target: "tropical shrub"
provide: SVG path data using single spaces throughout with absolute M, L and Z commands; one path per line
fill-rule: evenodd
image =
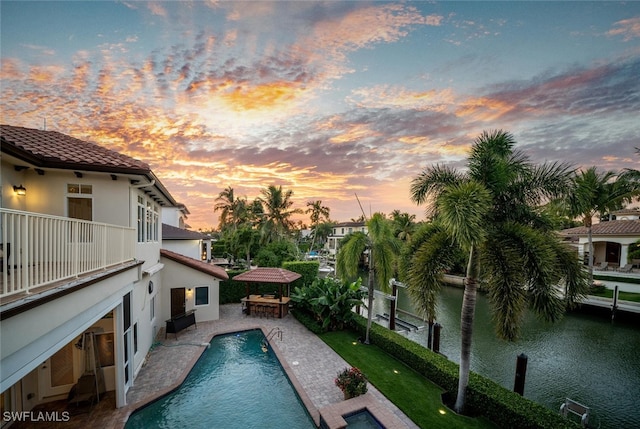
M 347 322 L 351 321 L 355 314 L 352 310 L 354 306 L 361 304 L 365 293 L 360 289 L 361 285 L 360 279 L 354 282 L 343 282 L 337 279 L 331 278 L 318 278 L 309 285 L 301 287 L 296 287 L 291 295 L 291 299 L 294 304 L 294 307 L 307 312 L 311 314 L 314 318 L 321 325 L 323 330 L 341 330 Z
M 352 367 L 350 368 L 346 368 L 338 374 L 334 381 L 337 387 L 341 389 L 346 399 L 352 398 L 367 393 L 367 380 L 364 374 L 356 367 Z

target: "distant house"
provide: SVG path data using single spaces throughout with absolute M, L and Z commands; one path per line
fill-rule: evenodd
M 202 233 L 172 226 L 167 224 L 162 224 L 162 247 L 180 254 L 196 259 L 206 261 L 210 261 L 211 257 L 211 237 Z
M 333 228 L 332 234 L 328 236 L 327 241 L 325 245 L 325 250 L 327 250 L 330 255 L 336 255 L 339 247 L 339 242 L 347 235 L 351 233 L 359 231 L 362 232 L 367 233 L 367 228 L 365 222 L 344 222 L 340 223 L 337 223 Z
M 161 213 L 167 209 L 182 226 L 187 208 L 176 201 L 146 163 L 107 149 L 57 132 L 0 125 L 1 152 L 0 191 L 0 398 L 3 411 L 28 411 L 40 403 L 66 398 L 86 370 L 88 349 L 84 334 L 95 336 L 106 391 L 114 391 L 118 408 L 126 405 L 126 393 L 133 383 L 158 332 L 166 320 L 193 309 L 197 320 L 217 320 L 219 283 L 229 278 L 224 270 L 202 262 L 201 246 L 186 255 L 175 249 L 165 249 Z
M 592 225 L 592 240 L 594 248 L 594 266 L 606 261 L 612 267 L 616 267 L 623 266 L 628 263 L 629 245 L 640 240 L 640 210 L 636 209 L 624 209 L 613 213 L 615 220 L 601 222 Z M 578 254 L 587 261 L 589 247 L 588 242 L 588 229 L 583 226 L 562 230 L 561 234 L 569 239 L 573 240 L 578 249 Z

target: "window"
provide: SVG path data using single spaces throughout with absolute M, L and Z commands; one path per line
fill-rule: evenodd
M 139 243 L 146 242 L 157 242 L 159 239 L 159 206 L 150 200 L 145 200 L 144 196 L 137 196 L 137 238 Z
M 155 317 L 155 296 L 151 298 L 150 305 L 150 321 L 153 321 Z
M 195 290 L 195 305 L 197 306 L 204 305 L 208 305 L 209 303 L 209 288 L 207 287 L 196 287 Z
M 131 293 L 127 293 L 123 298 L 123 330 L 126 331 L 130 328 L 131 324 Z
M 72 218 L 92 221 L 92 185 L 68 184 L 67 185 L 68 216 Z
M 134 350 L 134 356 L 138 351 L 138 326 L 136 322 L 133 326 L 133 332 Z
M 122 306 L 123 312 L 123 327 L 124 363 L 124 378 L 125 388 L 128 389 L 131 378 L 131 366 L 129 360 L 129 350 L 131 338 L 131 293 L 127 293 L 123 298 L 123 302 Z
M 138 195 L 137 202 L 137 238 L 138 242 L 144 242 L 145 217 L 145 213 L 144 198 Z

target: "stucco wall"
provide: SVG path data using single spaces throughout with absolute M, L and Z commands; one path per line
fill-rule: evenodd
M 162 258 L 162 263 L 166 265 L 162 272 L 163 281 L 162 316 L 163 320 L 170 319 L 171 292 L 171 288 L 179 288 L 192 289 L 192 293 L 186 292 L 186 311 L 196 309 L 196 321 L 206 321 L 219 319 L 219 287 L 220 281 L 214 277 L 176 262 L 167 258 Z M 209 304 L 204 306 L 195 306 L 195 288 L 205 286 L 209 287 Z

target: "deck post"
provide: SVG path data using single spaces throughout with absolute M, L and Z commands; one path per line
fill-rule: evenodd
M 514 385 L 514 391 L 522 396 L 524 391 L 528 358 L 524 353 L 517 356 L 516 367 L 516 371 Z

